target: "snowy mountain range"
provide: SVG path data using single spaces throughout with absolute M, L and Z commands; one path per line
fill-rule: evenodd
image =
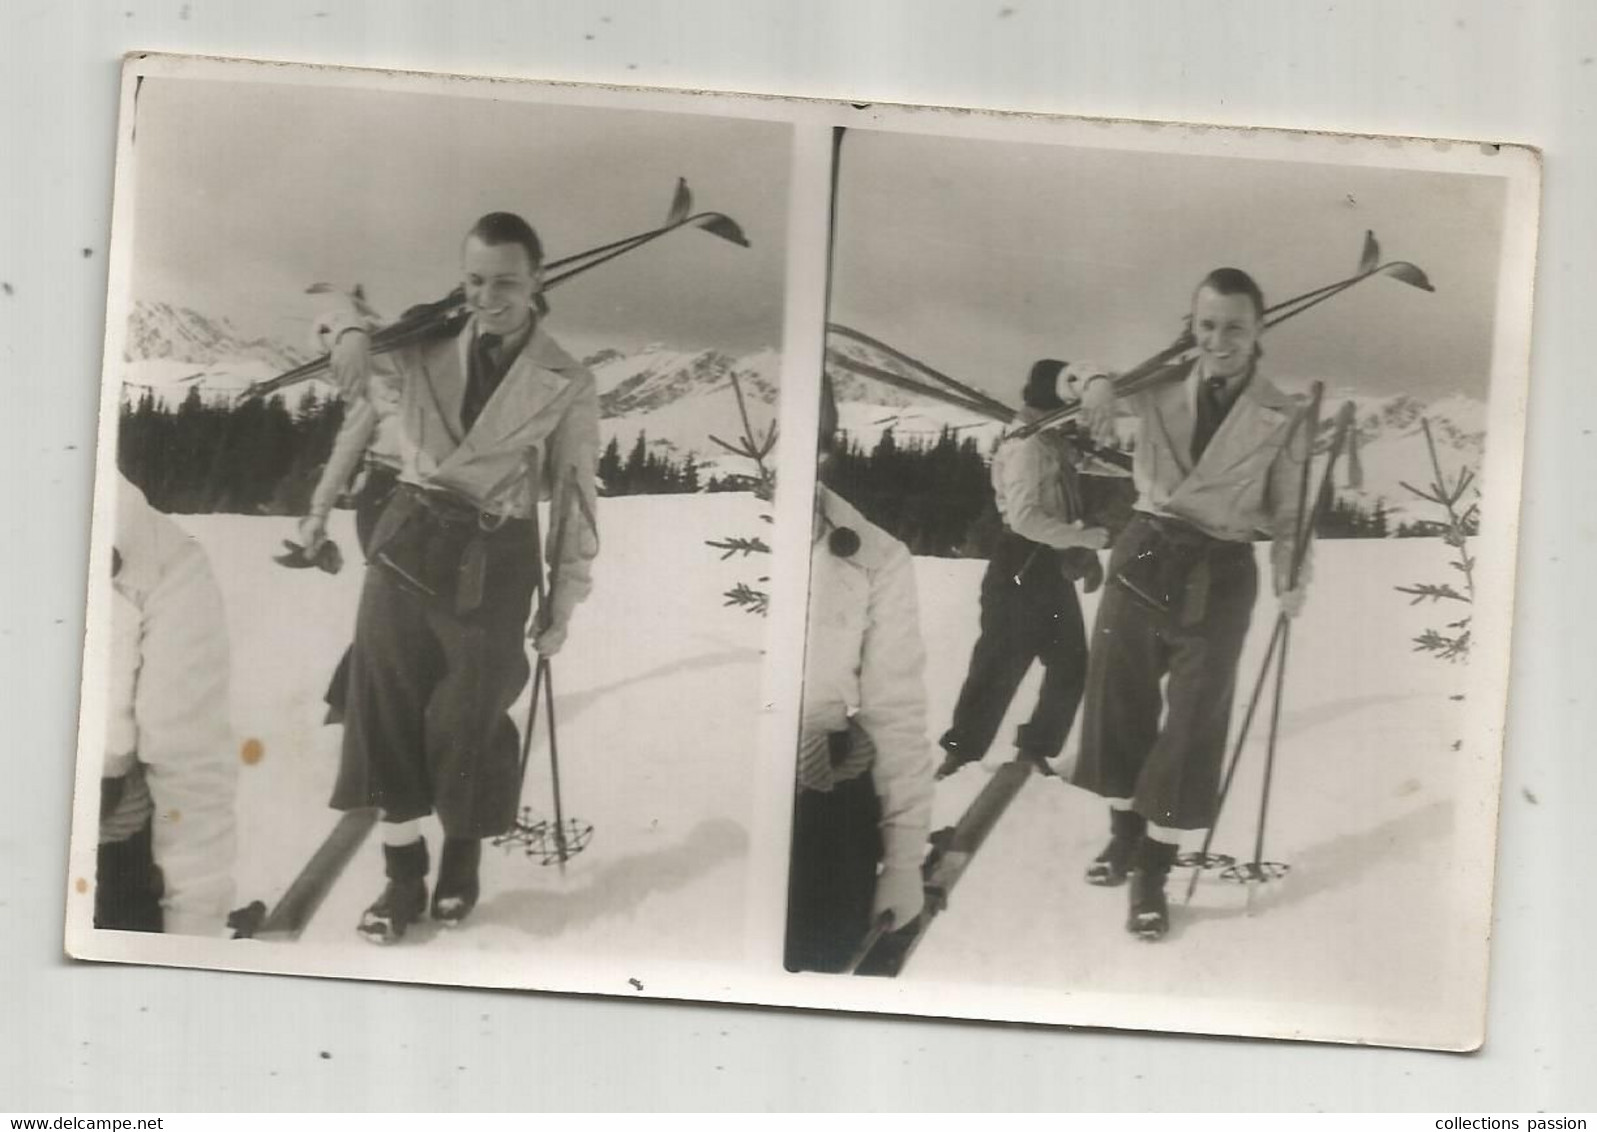
M 717 350 L 679 350 L 657 343 L 634 351 L 604 348 L 583 360 L 595 374 L 600 394 L 602 444 L 615 439 L 625 452 L 642 432 L 651 449 L 679 460 L 689 454 L 706 466 L 703 472 L 748 472 L 747 461 L 723 451 L 710 437 L 736 442 L 743 428 L 730 377 L 737 375 L 754 428 L 762 433 L 776 417 L 781 355 L 769 348 L 738 356 Z M 309 353 L 273 340 L 243 337 L 227 320 L 165 303 L 140 301 L 131 313 L 124 362 L 124 396 L 135 399 L 147 390 L 169 404 L 181 400 L 196 385 L 206 398 L 229 399 L 254 382 L 306 361 Z M 1429 505 L 1414 500 L 1402 482 L 1424 487 L 1433 478 L 1420 420 L 1429 419 L 1445 472 L 1454 476 L 1461 467 L 1479 468 L 1485 437 L 1486 405 L 1462 394 L 1427 402 L 1408 395 L 1380 397 L 1335 390 L 1326 395 L 1327 418 L 1344 399 L 1356 402 L 1364 487 L 1348 493 L 1370 508 L 1380 500 L 1396 518 L 1433 517 Z M 866 447 L 890 427 L 899 439 L 934 439 L 945 427 L 974 438 L 985 452 L 995 443 L 1003 427 L 991 418 L 861 376 L 838 364 L 836 353 L 900 375 L 912 372 L 902 362 L 862 344 L 833 338 L 826 365 L 838 397 L 841 427 Z M 300 388 L 328 396 L 331 387 L 313 381 Z

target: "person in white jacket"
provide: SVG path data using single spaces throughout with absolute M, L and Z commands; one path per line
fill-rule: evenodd
M 921 913 L 924 897 L 921 869 L 930 823 L 933 763 L 926 728 L 925 662 L 912 560 L 906 546 L 872 524 L 833 491 L 817 489 L 795 820 L 790 873 L 786 965 L 789 970 L 842 971 L 884 913 L 892 929 L 906 928 Z M 823 438 L 833 431 L 823 419 Z
M 228 714 L 229 652 L 222 600 L 203 549 L 168 517 L 153 509 L 138 488 L 119 476 L 113 558 L 111 659 L 95 900 L 95 927 L 200 935 L 220 935 L 234 894 L 236 768 Z

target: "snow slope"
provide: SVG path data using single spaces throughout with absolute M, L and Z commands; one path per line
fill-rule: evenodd
M 1292 1031 L 1294 1003 L 1343 1011 L 1350 1037 L 1368 1037 L 1400 1019 L 1422 1019 L 1452 1010 L 1463 903 L 1448 858 L 1456 791 L 1469 755 L 1452 747 L 1461 734 L 1463 669 L 1411 651 L 1410 637 L 1443 619 L 1430 607 L 1413 607 L 1392 585 L 1447 576 L 1447 551 L 1436 539 L 1339 541 L 1319 544 L 1311 602 L 1295 626 L 1264 857 L 1293 866 L 1284 882 L 1258 890 L 1249 916 L 1243 889 L 1205 877 L 1189 909 L 1178 906 L 1190 874 L 1177 869 L 1169 887 L 1176 904 L 1171 936 L 1159 945 L 1142 944 L 1124 932 L 1126 890 L 1093 888 L 1080 875 L 1107 837 L 1106 809 L 1099 798 L 1051 778 L 1032 777 L 991 836 L 907 969 L 904 978 L 1257 1003 L 1262 1025 Z M 946 726 L 975 634 L 981 562 L 917 559 L 929 656 L 930 740 Z M 1251 860 L 1262 778 L 1268 700 L 1261 708 L 1213 849 Z M 1013 730 L 1035 703 L 1036 670 L 1024 685 L 986 763 L 966 768 L 939 786 L 934 826 L 953 822 L 1000 760 L 1010 758 Z M 1239 680 L 1238 720 L 1266 648 L 1275 612 L 1266 599 L 1257 609 Z M 1096 596 L 1084 600 L 1090 627 Z M 1074 733 L 1062 761 L 1075 758 Z
M 767 571 L 764 562 L 720 561 L 703 539 L 757 530 L 759 504 L 746 494 L 601 499 L 602 553 L 596 565 L 594 595 L 573 620 L 571 639 L 554 666 L 565 813 L 595 825 L 593 846 L 570 863 L 566 875 L 498 849 L 484 850 L 483 901 L 466 927 L 437 937 L 433 946 L 514 953 L 557 939 L 562 953 L 712 960 L 740 955 L 751 791 L 747 769 L 754 747 L 764 620 L 721 605 L 722 591 Z M 293 521 L 232 516 L 178 516 L 207 548 L 224 592 L 234 650 L 233 715 L 238 739 L 258 738 L 266 755 L 240 772 L 238 902 L 276 900 L 337 818 L 325 805 L 335 776 L 340 728 L 320 726 L 326 682 L 352 631 L 362 572 L 348 512 L 335 512 L 333 533 L 352 561 L 339 576 L 283 569 L 269 560 Z M 305 941 L 356 942 L 352 926 L 384 884 L 375 836 L 361 851 L 306 932 Z M 540 722 L 523 800 L 548 815 L 547 747 Z M 412 934 L 420 941 L 435 933 L 425 924 Z M 439 846 L 436 824 L 428 820 L 427 837 Z

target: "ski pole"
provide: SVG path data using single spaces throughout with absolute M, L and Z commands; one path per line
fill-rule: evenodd
M 1216 815 L 1205 834 L 1196 862 L 1190 875 L 1184 902 L 1190 904 L 1194 894 L 1200 873 L 1205 866 L 1225 802 L 1228 796 L 1253 719 L 1260 701 L 1265 681 L 1281 639 L 1286 618 L 1278 616 L 1257 678 L 1250 696 L 1241 727 L 1234 743 L 1216 803 Z
M 1189 881 L 1186 899 L 1190 903 L 1197 883 L 1197 870 L 1202 868 L 1216 831 L 1238 764 L 1243 746 L 1249 733 L 1266 677 L 1286 626 L 1285 616 L 1278 616 L 1271 642 L 1261 666 L 1218 796 L 1215 819 L 1206 834 L 1196 867 Z M 1353 422 L 1355 408 L 1351 402 L 1345 402 L 1339 411 L 1333 437 L 1327 449 L 1328 459 L 1323 471 L 1315 504 L 1306 523 L 1300 526 L 1300 537 L 1294 550 L 1293 575 L 1298 575 L 1306 558 L 1308 544 L 1323 513 L 1325 501 L 1336 463 L 1343 453 Z
M 1278 657 L 1271 718 L 1268 731 L 1264 779 L 1262 784 L 1259 814 L 1250 879 L 1258 880 L 1263 878 L 1263 850 L 1277 744 L 1287 658 L 1290 640 L 1290 624 L 1283 624 L 1281 646 Z M 1339 411 L 1318 496 L 1309 518 L 1309 523 L 1294 554 L 1290 583 L 1296 587 L 1308 544 L 1313 535 L 1314 523 L 1322 513 L 1333 469 L 1347 442 L 1355 411 L 1352 402 L 1345 402 Z M 1250 886 L 1247 899 L 1251 907 L 1252 891 Z
M 841 973 L 849 975 L 853 975 L 883 937 L 893 930 L 895 921 L 894 913 L 890 910 L 884 910 L 873 921 L 869 930 L 851 956 Z
M 1293 591 L 1298 585 L 1308 542 L 1312 536 L 1314 516 L 1311 512 L 1308 495 L 1312 475 L 1314 447 L 1324 386 L 1316 381 L 1311 388 L 1309 404 L 1305 412 L 1305 456 L 1298 489 L 1296 519 L 1296 536 L 1288 573 L 1288 589 Z M 1266 820 L 1272 783 L 1285 675 L 1285 664 L 1290 644 L 1290 626 L 1284 614 L 1278 617 L 1280 647 L 1276 655 L 1276 671 L 1266 751 L 1266 757 L 1253 859 L 1253 879 L 1260 877 Z M 1316 498 L 1314 511 L 1321 500 Z

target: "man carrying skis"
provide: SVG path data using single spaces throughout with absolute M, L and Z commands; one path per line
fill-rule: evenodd
M 981 627 L 951 725 L 939 741 L 946 755 L 937 777 L 943 777 L 985 756 L 1020 684 L 1034 660 L 1043 663 L 1044 675 L 1035 710 L 1016 735 L 1017 757 L 1050 774 L 1049 761 L 1061 752 L 1080 701 L 1085 677 L 1087 644 L 1074 581 L 1085 577 L 1090 593 L 1102 575 L 1095 553 L 1108 543 L 1104 527 L 1084 527 L 1076 466 L 1082 458 L 1067 436 L 1056 430 L 1042 430 L 1024 438 L 1005 438 L 992 461 L 991 478 L 1003 529 L 982 580 Z M 1023 404 L 1015 423 L 1023 426 L 1065 406 L 1056 389 L 1065 362 L 1044 358 L 1033 365 L 1022 394 Z
M 436 811 L 445 837 L 431 904 L 431 916 L 448 927 L 463 921 L 478 900 L 481 840 L 510 830 L 518 810 L 520 781 L 516 731 L 507 714 L 528 679 L 523 626 L 544 657 L 560 650 L 574 606 L 588 595 L 598 543 L 594 507 L 599 411 L 594 377 L 550 339 L 540 320 L 543 250 L 533 229 L 512 213 L 491 213 L 474 224 L 463 244 L 464 289 L 469 316 L 463 327 L 391 352 L 393 377 L 372 374 L 366 323 L 353 308 L 329 318 L 334 376 L 358 403 L 393 395 L 401 481 L 372 532 L 349 672 L 343 755 L 332 804 L 336 808 L 379 807 L 388 885 L 360 921 L 359 932 L 374 943 L 395 943 L 427 910 L 428 853 L 418 819 Z M 529 627 L 530 604 L 541 568 L 536 509 L 539 499 L 553 499 L 547 545 L 551 548 L 549 605 Z
M 1179 379 L 1134 396 L 1140 428 L 1133 469 L 1138 494 L 1135 517 L 1116 544 L 1094 631 L 1088 668 L 1082 750 L 1071 780 L 1109 800 L 1111 839 L 1086 872 L 1089 884 L 1118 885 L 1130 879 L 1128 932 L 1155 941 L 1169 930 L 1164 886 L 1182 832 L 1212 824 L 1240 654 L 1258 590 L 1252 542 L 1261 531 L 1272 537 L 1273 587 L 1287 616 L 1295 616 L 1303 604 L 1306 571 L 1291 588 L 1291 563 L 1298 534 L 1300 481 L 1314 433 L 1299 401 L 1282 393 L 1257 372 L 1265 303 L 1255 280 L 1236 268 L 1210 272 L 1194 292 L 1191 323 L 1198 354 Z M 1095 431 L 1102 431 L 1113 417 L 1114 384 L 1105 379 L 1087 384 L 1083 403 Z

